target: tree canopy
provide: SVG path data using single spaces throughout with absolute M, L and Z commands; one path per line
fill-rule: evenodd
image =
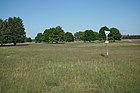
M 98 32 L 94 32 L 93 30 L 85 30 L 84 32 L 80 31 L 75 33 L 74 36 L 75 36 L 75 40 L 80 41 L 87 41 L 92 42 L 90 41 L 98 40 L 99 37 Z
M 117 40 L 121 40 L 122 35 L 121 35 L 120 31 L 116 28 L 115 29 L 114 27 L 110 29 L 110 32 L 108 36 L 109 40 L 113 40 L 113 41 Z
M 74 40 L 74 36 L 71 34 L 73 33 L 67 32 L 66 31 L 65 36 L 66 42 L 73 42 Z
M 43 41 L 43 37 L 42 33 L 38 33 L 36 37 L 35 38 L 35 42 L 37 43 L 41 43 Z
M 66 32 L 66 34 L 62 28 L 63 27 L 57 26 L 58 27 L 54 27 L 47 29 L 45 29 L 43 33 L 38 33 L 36 37 L 35 38 L 35 42 L 37 43 L 44 42 L 51 43 L 68 42 L 73 42 L 74 40 L 81 41 L 88 41 L 90 42 L 96 40 L 105 40 L 106 38 L 105 31 L 110 31 L 109 36 L 108 34 L 108 39 L 111 40 L 115 41 L 116 40 L 121 40 L 122 36 L 119 30 L 119 29 L 113 27 L 109 29 L 109 28 L 105 26 L 100 28 L 99 33 L 92 30 L 86 30 L 82 32 L 83 31 L 76 32 L 73 37 L 73 34 L 70 32 Z M 23 24 L 23 20 L 19 17 L 9 17 L 9 18 L 4 20 L 0 19 L 0 44 L 9 43 L 14 43 L 12 44 L 16 45 L 16 43 L 22 43 L 26 41 L 27 42 L 31 42 L 32 40 L 31 38 L 27 38 L 26 35 L 25 29 Z
M 7 20 L 2 20 L 1 18 L 0 23 L 0 42 L 1 44 L 6 43 L 14 43 L 15 46 L 16 44 L 17 43 L 23 43 L 24 42 L 26 38 L 26 34 L 22 19 L 18 17 L 12 17 L 14 18 L 10 17 L 7 19 L 9 20 L 5 19 Z
M 43 33 L 42 35 L 42 33 L 38 33 L 36 37 L 35 36 L 35 41 L 39 43 L 43 41 L 43 42 L 52 43 L 56 42 L 54 43 L 63 42 L 65 41 L 65 35 L 64 37 L 65 34 L 63 29 L 61 28 L 63 27 L 58 26 L 57 27 L 49 28 L 51 29 L 46 29 Z
M 89 41 L 90 42 L 96 39 L 95 33 L 91 30 L 86 30 L 84 33 L 84 38 L 83 36 L 84 40 L 85 41 Z
M 84 32 L 80 31 L 78 33 L 77 31 L 74 35 L 76 41 L 80 41 L 84 40 Z
M 64 34 L 64 29 L 63 31 L 62 27 L 58 26 L 57 27 L 49 28 L 51 29 L 46 29 L 43 34 L 43 41 L 50 43 L 52 43 L 56 42 L 56 43 L 60 42 L 64 42 L 65 41 Z
M 29 38 L 26 38 L 26 42 L 32 42 L 32 41 L 31 37 L 27 37 Z
M 116 40 L 121 40 L 122 35 L 121 35 L 120 31 L 116 28 L 114 28 L 114 27 L 109 29 L 108 27 L 104 26 L 105 27 L 101 27 L 99 31 L 99 40 L 106 40 L 105 30 L 106 31 L 110 31 L 109 36 L 108 34 L 108 39 L 111 40 L 115 41 Z

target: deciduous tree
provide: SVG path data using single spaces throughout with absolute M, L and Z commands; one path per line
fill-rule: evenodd
M 120 31 L 116 28 L 115 29 L 114 27 L 110 29 L 110 32 L 108 36 L 109 40 L 113 40 L 115 43 L 115 40 L 121 40 L 122 35 L 121 35 Z
M 66 42 L 73 42 L 74 40 L 74 35 L 73 37 L 72 33 L 68 32 L 65 33 Z
M 29 36 L 27 39 L 26 37 L 26 42 L 32 42 L 32 40 Z
M 64 42 L 65 41 L 64 34 L 64 29 L 63 31 L 62 27 L 58 26 L 57 27 L 49 28 L 51 29 L 46 29 L 43 34 L 43 41 L 45 42 L 52 43 L 56 42 L 56 43 L 60 42 Z
M 84 32 L 80 31 L 78 33 L 77 31 L 74 35 L 75 40 L 80 41 L 84 40 Z
M 35 42 L 37 43 L 41 43 L 43 41 L 43 37 L 42 33 L 38 33 L 36 37 L 35 38 Z
M 26 38 L 26 34 L 22 19 L 18 17 L 12 17 L 14 18 L 10 17 L 9 18 L 7 22 L 8 24 L 7 28 L 9 28 L 5 31 L 9 31 L 11 32 L 6 35 L 10 35 L 10 37 L 12 41 L 12 44 L 13 42 L 15 46 L 17 42 L 18 43 L 23 43 L 24 42 Z
M 91 30 L 86 30 L 84 33 L 84 41 L 89 41 L 90 42 L 96 39 L 96 37 L 95 33 Z

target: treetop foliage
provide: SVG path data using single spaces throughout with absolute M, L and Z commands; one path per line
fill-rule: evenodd
M 80 41 L 84 40 L 84 32 L 80 31 L 78 32 L 77 32 L 74 34 L 75 40 Z
M 109 29 L 107 26 L 101 27 L 99 31 L 99 33 L 92 30 L 88 30 L 76 32 L 74 35 L 70 32 L 65 32 L 62 28 L 61 26 L 56 26 L 58 27 L 54 27 L 47 29 L 44 30 L 43 33 L 38 33 L 36 37 L 35 38 L 35 42 L 38 43 L 44 42 L 49 43 L 57 43 L 62 42 L 60 43 L 67 42 L 73 42 L 74 40 L 83 41 L 87 42 L 86 41 L 90 42 L 96 40 L 106 40 L 105 30 L 106 31 L 110 31 L 109 36 L 108 34 L 108 39 L 111 40 L 115 41 L 116 40 L 121 40 L 122 36 L 119 30 L 120 29 L 114 28 L 115 27 Z M 8 43 L 14 43 L 15 46 L 17 42 L 18 43 L 22 43 L 26 41 L 27 42 L 31 42 L 32 40 L 31 38 L 27 38 L 26 35 L 25 29 L 23 24 L 23 20 L 19 17 L 9 17 L 9 18 L 4 20 L 0 19 L 0 42 L 1 44 Z
M 74 41 L 74 37 L 71 32 L 66 32 L 64 36 L 65 36 L 66 42 L 73 42 Z
M 39 43 L 42 42 L 52 43 L 56 42 L 54 43 L 63 42 L 71 42 L 75 40 L 78 41 L 83 41 L 87 42 L 86 41 L 90 42 L 96 40 L 106 40 L 105 30 L 106 31 L 110 31 L 110 35 L 109 33 L 108 38 L 110 40 L 116 41 L 114 40 L 121 40 L 121 34 L 118 29 L 113 27 L 114 28 L 109 29 L 109 28 L 105 26 L 100 28 L 99 33 L 92 30 L 86 30 L 82 32 L 83 31 L 76 32 L 73 37 L 72 33 L 68 32 L 65 33 L 63 29 L 61 28 L 63 27 L 57 26 L 57 27 L 49 28 L 51 29 L 46 29 L 43 33 L 42 35 L 42 33 L 38 33 L 36 37 L 35 36 L 35 41 Z
M 63 27 L 58 26 L 57 27 L 49 28 L 51 29 L 46 29 L 43 33 L 42 35 L 42 33 L 38 33 L 36 37 L 35 36 L 35 41 L 40 43 L 41 42 L 54 43 L 55 42 L 56 43 L 63 42 L 61 43 L 66 42 L 70 42 L 74 41 L 74 35 L 73 37 L 72 33 L 69 32 L 65 33 L 63 29 L 61 28 Z
M 117 40 L 121 40 L 122 35 L 121 34 L 118 29 L 113 27 L 113 28 L 110 29 L 110 32 L 108 36 L 109 38 L 109 40 L 113 40 L 113 41 Z
M 22 19 L 18 17 L 12 17 L 14 18 L 10 17 L 8 19 L 4 20 L 0 19 L 0 42 L 1 44 L 6 43 L 14 43 L 15 46 L 16 44 L 17 43 L 23 43 L 24 42 L 26 38 L 26 34 Z
M 109 36 L 108 34 L 108 39 L 111 40 L 115 41 L 116 40 L 121 40 L 122 35 L 121 35 L 120 31 L 116 28 L 114 28 L 114 27 L 109 29 L 108 27 L 104 26 L 105 27 L 101 27 L 99 31 L 99 40 L 106 40 L 105 30 L 106 31 L 110 31 Z

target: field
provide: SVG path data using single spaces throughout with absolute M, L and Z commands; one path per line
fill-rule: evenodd
M 109 43 L 109 55 L 107 58 L 105 55 L 106 50 L 105 49 L 105 44 L 97 42 L 91 43 L 86 43 L 78 42 L 62 44 L 33 44 L 35 43 L 27 44 L 19 44 L 16 46 L 0 46 L 0 93 L 140 93 L 140 40 L 136 41 L 121 41 L 114 43 L 113 42 Z

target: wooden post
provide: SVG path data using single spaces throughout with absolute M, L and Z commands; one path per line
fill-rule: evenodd
M 111 31 L 105 31 L 106 39 L 105 43 L 106 45 L 106 54 L 108 57 L 108 45 L 109 41 L 108 40 L 108 36 L 110 32 Z
M 108 57 L 109 52 L 108 54 L 108 46 L 109 40 L 108 42 L 108 37 L 107 37 L 105 42 L 106 46 L 106 54 Z
M 106 54 L 108 57 L 108 43 L 106 43 Z

